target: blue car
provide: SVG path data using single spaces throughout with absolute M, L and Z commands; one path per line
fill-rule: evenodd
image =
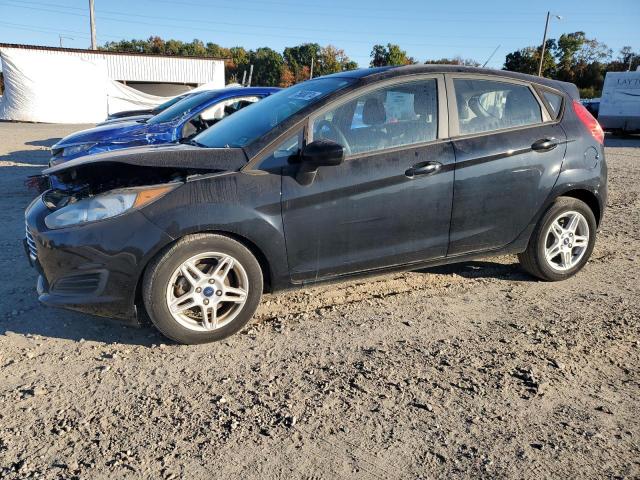
M 276 88 L 264 87 L 238 87 L 218 90 L 205 91 L 188 96 L 151 118 L 108 124 L 74 133 L 64 138 L 51 147 L 52 156 L 50 162 L 52 166 L 86 155 L 137 146 L 177 143 L 186 141 L 233 113 L 280 90 Z

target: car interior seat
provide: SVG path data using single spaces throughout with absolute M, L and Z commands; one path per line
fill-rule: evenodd
M 362 119 L 363 123 L 367 127 L 362 129 L 366 137 L 362 139 L 363 145 L 367 145 L 374 150 L 386 147 L 386 131 L 384 127 L 386 120 L 386 111 L 383 102 L 377 97 L 368 97 L 364 103 Z
M 511 127 L 529 124 L 535 122 L 535 113 L 532 108 L 533 100 L 528 90 L 518 88 L 510 91 L 506 98 L 503 125 Z

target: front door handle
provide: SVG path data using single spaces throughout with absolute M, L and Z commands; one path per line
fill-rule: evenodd
M 417 176 L 431 175 L 436 173 L 441 169 L 442 165 L 441 163 L 433 161 L 428 161 L 426 162 L 422 162 L 415 165 L 405 171 L 405 175 L 410 178 Z
M 532 144 L 531 147 L 533 151 L 544 152 L 552 150 L 558 146 L 558 143 L 555 138 L 545 138 L 537 141 Z

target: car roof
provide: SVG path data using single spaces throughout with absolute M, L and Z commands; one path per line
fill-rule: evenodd
M 383 79 L 396 77 L 406 75 L 448 73 L 462 73 L 495 76 L 516 79 L 535 83 L 564 91 L 571 97 L 575 99 L 579 98 L 578 89 L 574 84 L 516 72 L 467 66 L 439 64 L 415 64 L 417 65 L 395 66 L 390 66 L 371 68 L 367 68 L 335 73 L 326 77 L 354 78 L 359 79 L 364 83 L 374 82 Z

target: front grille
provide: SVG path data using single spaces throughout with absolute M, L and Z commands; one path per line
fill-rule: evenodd
M 26 239 L 31 259 L 33 261 L 37 260 L 37 250 L 35 241 L 32 235 L 29 230 L 28 225 L 25 225 L 25 227 Z

